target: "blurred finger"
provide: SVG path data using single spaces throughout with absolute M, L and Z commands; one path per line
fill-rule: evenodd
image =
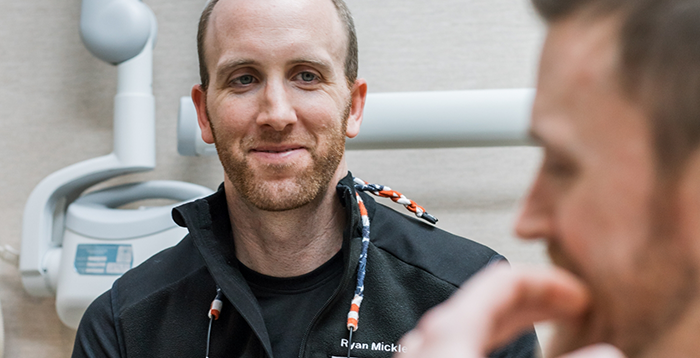
M 559 358 L 625 358 L 625 355 L 619 350 L 613 346 L 606 344 L 596 344 L 578 350 L 558 357 Z
M 558 319 L 575 317 L 585 310 L 589 299 L 586 289 L 579 281 L 569 274 L 560 270 L 536 270 L 512 271 L 505 265 L 495 265 L 486 269 L 474 277 L 449 300 L 428 312 L 420 321 L 415 329 L 402 341 L 411 353 L 408 357 L 482 357 L 488 352 L 507 342 L 523 330 L 532 327 L 533 322 L 548 319 Z M 439 351 L 441 355 L 433 355 Z

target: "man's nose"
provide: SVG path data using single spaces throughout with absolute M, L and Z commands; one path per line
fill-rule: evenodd
M 260 111 L 256 121 L 259 126 L 269 126 L 278 131 L 282 131 L 289 125 L 293 124 L 297 121 L 297 117 L 286 87 L 282 81 L 278 81 L 270 80 L 266 85 L 263 92 Z
M 555 229 L 554 210 L 552 193 L 542 179 L 541 174 L 534 183 L 525 201 L 515 225 L 515 231 L 518 236 L 525 239 L 535 239 L 552 237 L 554 233 Z

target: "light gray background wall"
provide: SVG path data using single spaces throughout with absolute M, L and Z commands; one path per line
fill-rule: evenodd
M 116 83 L 116 69 L 92 57 L 82 45 L 78 32 L 80 0 L 0 0 L 0 106 L 0 244 L 19 248 L 23 206 L 32 189 L 47 175 L 70 164 L 111 152 L 112 104 Z M 348 0 L 356 18 L 360 47 L 360 74 L 368 80 L 370 92 L 532 87 L 543 30 L 526 0 Z M 467 148 L 459 149 L 360 151 L 347 153 L 351 171 L 366 180 L 386 184 L 407 194 L 441 219 L 439 226 L 489 245 L 506 255 L 514 264 L 546 262 L 541 244 L 523 244 L 512 239 L 511 226 L 519 202 L 536 168 L 540 156 L 538 148 Z M 223 177 L 217 158 L 183 158 L 176 154 L 175 129 L 178 98 L 189 93 L 190 87 L 198 81 L 195 42 L 196 23 L 204 0 L 145 0 L 159 20 L 159 36 L 155 51 L 154 90 L 157 102 L 158 166 L 153 172 L 121 178 L 110 183 L 151 179 L 173 179 L 193 182 L 215 188 Z M 17 268 L 2 261 L 0 265 L 0 300 L 5 323 L 6 357 L 68 357 L 75 332 L 61 325 L 54 310 L 54 300 L 33 298 L 22 290 Z

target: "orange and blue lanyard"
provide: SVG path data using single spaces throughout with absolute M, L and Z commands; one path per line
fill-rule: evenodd
M 388 187 L 377 184 L 370 184 L 361 179 L 353 177 L 356 197 L 360 213 L 362 225 L 362 247 L 358 265 L 356 290 L 351 305 L 347 320 L 347 329 L 349 330 L 348 349 L 348 358 L 350 358 L 350 354 L 352 347 L 352 333 L 358 329 L 360 307 L 364 296 L 364 280 L 366 271 L 367 255 L 370 238 L 370 222 L 367 210 L 362 199 L 359 194 L 360 191 L 365 192 L 369 192 L 377 196 L 385 197 L 405 206 L 410 211 L 418 217 L 426 220 L 433 224 L 437 223 L 438 219 L 431 215 L 421 206 L 409 199 L 399 192 L 395 191 Z

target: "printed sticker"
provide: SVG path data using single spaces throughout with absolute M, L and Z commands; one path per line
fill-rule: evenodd
M 74 266 L 77 272 L 82 275 L 121 275 L 132 268 L 133 260 L 133 251 L 131 245 L 103 244 L 79 244 L 77 248 Z

